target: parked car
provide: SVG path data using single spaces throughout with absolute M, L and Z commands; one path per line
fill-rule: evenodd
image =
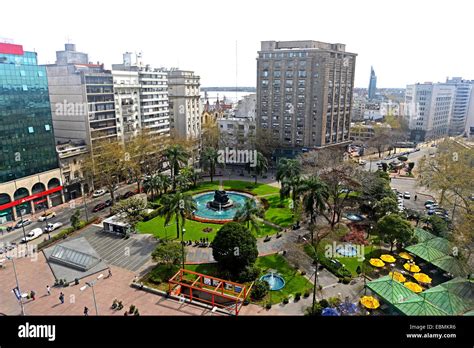
M 112 200 L 110 199 L 107 200 L 103 203 L 108 207 L 112 205 Z
M 425 206 L 425 207 L 429 205 L 435 204 L 436 202 L 432 200 L 427 200 L 427 202 L 426 200 L 424 204 Z
M 23 237 L 21 240 L 22 243 L 25 243 L 29 241 L 33 240 L 37 238 L 43 234 L 43 230 L 40 228 L 36 228 L 32 230 L 25 236 L 27 237 Z
M 56 213 L 54 212 L 45 212 L 45 213 L 41 215 L 38 219 L 38 221 L 44 221 L 52 218 L 56 216 Z
M 94 198 L 99 197 L 105 194 L 106 192 L 107 191 L 103 189 L 99 189 L 99 190 L 94 191 L 93 195 L 92 195 Z
M 98 204 L 93 208 L 93 212 L 98 212 L 106 208 L 108 206 L 104 203 L 100 203 Z
M 367 162 L 364 160 L 360 160 L 359 163 L 359 165 L 365 165 Z
M 430 210 L 434 210 L 434 209 L 439 207 L 437 203 L 432 203 L 434 204 L 426 205 L 425 208 Z
M 130 191 L 126 192 L 126 193 L 122 195 L 122 199 L 126 199 L 131 197 L 135 195 L 135 193 L 131 191 Z
M 403 198 L 408 199 L 412 198 L 411 197 L 410 192 L 404 192 L 403 197 Z
M 21 220 L 15 225 L 15 227 L 13 228 L 18 229 L 19 229 L 19 228 L 27 226 L 33 222 L 30 219 L 26 218 Z
M 55 222 L 57 223 L 49 223 L 45 228 L 45 232 L 51 232 L 63 226 L 63 223 L 59 222 Z

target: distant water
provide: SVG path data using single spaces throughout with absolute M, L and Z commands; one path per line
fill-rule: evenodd
M 238 101 L 239 100 L 243 99 L 243 97 L 247 95 L 252 94 L 251 92 L 234 92 L 212 91 L 208 91 L 207 94 L 210 104 L 213 104 L 217 99 L 218 97 L 221 102 L 225 96 L 225 98 L 227 102 L 231 102 L 233 103 Z M 205 93 L 201 91 L 201 97 L 203 101 L 204 99 Z

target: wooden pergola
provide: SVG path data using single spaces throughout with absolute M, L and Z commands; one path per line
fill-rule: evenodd
M 238 315 L 243 303 L 247 298 L 250 293 L 253 283 L 249 286 L 184 269 L 180 269 L 173 277 L 169 279 L 169 294 L 180 297 L 188 298 L 192 302 L 193 300 L 206 303 L 214 307 L 222 308 L 232 314 Z

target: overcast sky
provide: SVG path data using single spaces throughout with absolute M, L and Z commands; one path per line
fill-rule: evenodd
M 368 87 L 371 64 L 378 76 L 378 87 L 404 87 L 409 83 L 429 81 L 444 81 L 447 76 L 459 76 L 474 80 L 473 0 L 393 0 L 324 0 L 220 0 L 128 0 L 90 0 L 73 1 L 24 0 L 19 1 L 3 1 L 1 5 L 0 37 L 12 39 L 26 49 L 38 52 L 40 63 L 54 63 L 56 50 L 62 50 L 67 39 L 76 45 L 78 50 L 88 53 L 91 61 L 99 61 L 110 67 L 112 63 L 120 63 L 124 51 L 142 51 L 145 62 L 155 66 L 178 67 L 195 71 L 200 75 L 203 86 L 236 86 L 236 41 L 237 45 L 237 86 L 255 86 L 257 53 L 263 40 L 315 40 L 346 44 L 346 50 L 357 54 L 355 86 Z

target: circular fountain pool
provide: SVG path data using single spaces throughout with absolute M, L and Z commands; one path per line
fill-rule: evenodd
M 336 247 L 336 252 L 342 256 L 347 257 L 351 257 L 357 255 L 357 251 L 356 247 L 351 244 L 346 244 Z
M 244 193 L 232 191 L 225 191 L 230 201 L 232 201 L 232 206 L 225 209 L 214 209 L 209 206 L 209 202 L 213 201 L 215 194 L 214 190 L 211 192 L 206 192 L 197 194 L 193 196 L 194 201 L 196 202 L 197 208 L 193 216 L 199 220 L 213 222 L 223 222 L 231 221 L 234 217 L 237 211 L 244 205 L 245 201 L 250 199 L 256 204 L 254 197 L 252 195 Z
M 280 275 L 272 273 L 268 273 L 259 279 L 265 281 L 269 284 L 270 290 L 275 291 L 282 289 L 285 285 L 285 280 Z

